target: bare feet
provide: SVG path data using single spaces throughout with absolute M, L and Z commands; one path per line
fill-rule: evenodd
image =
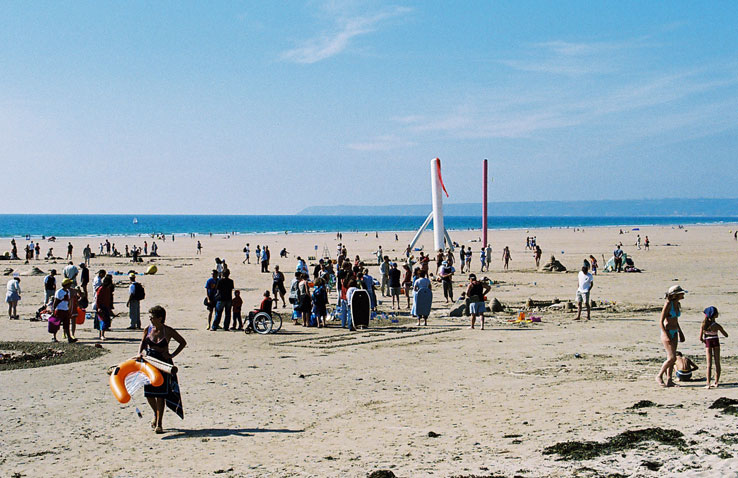
M 656 377 L 656 381 L 659 386 L 664 387 L 666 386 L 661 375 L 660 375 Z
M 668 379 L 667 384 L 666 382 L 666 387 L 675 387 L 676 385 L 672 379 Z
M 155 429 L 155 433 L 158 434 L 163 434 L 164 432 L 162 427 L 161 426 L 157 426 Z

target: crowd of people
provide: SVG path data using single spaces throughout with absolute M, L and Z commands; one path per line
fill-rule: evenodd
M 349 330 L 354 328 L 351 303 L 353 294 L 358 290 L 368 291 L 371 313 L 378 313 L 379 297 L 389 299 L 391 311 L 409 310 L 419 325 L 427 325 L 428 315 L 419 313 L 416 302 L 418 292 L 427 288 L 432 293 L 435 283 L 439 285 L 446 304 L 455 303 L 454 280 L 457 270 L 469 276 L 462 295 L 471 317 L 471 329 L 479 323 L 483 330 L 486 296 L 491 286 L 486 278 L 479 280 L 472 271 L 472 246 L 461 245 L 456 254 L 452 249 L 438 250 L 433 257 L 421 250 L 416 259 L 409 247 L 401 264 L 384 254 L 381 246 L 376 250 L 377 280 L 370 272 L 371 265 L 356 255 L 351 259 L 345 244 L 338 242 L 337 261 L 322 257 L 310 267 L 304 258 L 297 256 L 294 274 L 288 287 L 285 274 L 277 264 L 270 269 L 271 254 L 268 245 L 256 245 L 254 252 L 261 272 L 271 274 L 271 287 L 263 291 L 260 303 L 244 314 L 241 293 L 236 287 L 225 259 L 215 258 L 215 267 L 205 285 L 205 300 L 208 330 L 253 330 L 252 317 L 257 312 L 273 313 L 279 307 L 290 308 L 294 325 L 326 327 L 330 318 Z M 44 279 L 44 301 L 33 320 L 49 316 L 49 331 L 54 342 L 60 329 L 68 342 L 75 342 L 78 309 L 91 308 L 99 340 L 105 340 L 115 315 L 113 277 L 103 269 L 97 271 L 90 290 L 90 261 L 95 257 L 88 243 L 82 252 L 83 261 L 75 265 L 73 244 L 68 242 L 66 262 L 59 279 L 57 269 L 51 269 Z M 666 301 L 659 319 L 662 340 L 667 356 L 657 377 L 658 384 L 667 387 L 675 385 L 673 379 L 687 380 L 695 367 L 694 362 L 677 352 L 677 344 L 686 340 L 678 321 L 681 311 L 680 302 L 687 292 L 674 285 L 666 294 Z M 706 346 L 708 387 L 718 387 L 720 378 L 720 360 L 719 335 L 728 336 L 723 327 L 717 323 L 718 309 L 711 306 L 706 308 L 698 337 Z M 591 296 L 598 270 L 598 260 L 590 254 L 578 274 L 578 285 L 575 296 L 577 314 L 574 320 L 591 320 Z M 127 328 L 133 330 L 141 329 L 141 304 L 145 297 L 145 289 L 132 272 L 125 293 L 125 303 L 130 321 Z M 8 281 L 6 295 L 9 320 L 19 320 L 18 304 L 23 295 L 20 276 L 16 274 Z M 125 246 L 126 253 L 135 259 L 141 255 L 157 255 L 156 242 L 144 240 L 142 245 Z M 479 248 L 479 272 L 489 272 L 493 248 L 488 244 Z M 38 260 L 41 253 L 40 241 L 29 240 L 24 248 L 26 261 Z M 537 237 L 527 237 L 525 249 L 532 251 L 538 268 L 541 252 Z M 624 266 L 622 243 L 618 243 L 613 252 L 614 270 L 619 273 Z M 116 256 L 116 244 L 106 240 L 99 244 L 99 255 Z M 512 259 L 509 245 L 502 249 L 502 270 L 507 270 Z M 639 234 L 632 246 L 648 250 L 651 244 L 647 235 L 643 241 Z M 251 245 L 246 243 L 242 264 L 251 264 Z M 14 238 L 11 242 L 12 256 L 17 258 L 17 244 Z M 280 251 L 280 258 L 288 258 L 286 247 Z M 202 254 L 202 243 L 197 240 L 197 254 Z M 712 367 L 716 377 L 712 381 Z

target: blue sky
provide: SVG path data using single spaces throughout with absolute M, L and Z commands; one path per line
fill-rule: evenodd
M 429 160 L 440 156 L 451 203 L 481 201 L 481 160 L 491 160 L 490 201 L 692 197 L 738 197 L 738 43 L 736 2 L 373 2 L 336 0 L 299 2 L 0 2 L 0 160 L 3 170 L 2 213 L 135 213 L 290 214 L 310 205 L 429 203 Z

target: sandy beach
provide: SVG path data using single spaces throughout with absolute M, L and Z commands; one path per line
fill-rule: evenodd
M 141 311 L 158 304 L 167 308 L 167 324 L 177 329 L 189 343 L 177 360 L 186 419 L 166 411 L 163 435 L 154 435 L 149 426 L 151 412 L 141 392 L 121 406 L 110 393 L 106 369 L 136 354 L 142 332 L 127 330 L 126 289 L 116 289 L 116 319 L 103 347 L 108 353 L 89 361 L 0 372 L 0 476 L 68 476 L 159 477 L 166 462 L 166 476 L 283 477 L 364 477 L 377 470 L 391 470 L 397 477 L 506 476 L 536 477 L 553 476 L 738 476 L 738 417 L 708 407 L 721 397 L 738 399 L 738 330 L 734 318 L 738 303 L 738 244 L 730 233 L 736 225 L 672 227 L 606 228 L 490 231 L 493 256 L 491 271 L 483 274 L 496 281 L 487 299 L 497 298 L 507 309 L 488 318 L 486 331 L 468 329 L 469 318 L 449 318 L 440 285 L 434 285 L 434 307 L 428 327 L 416 328 L 403 308 L 398 323 L 378 319 L 365 331 L 349 332 L 332 323 L 328 329 L 304 328 L 289 322 L 290 311 L 279 308 L 286 322 L 279 334 L 263 335 L 205 330 L 204 285 L 217 257 L 226 258 L 247 310 L 258 304 L 264 289 L 271 289 L 271 274 L 262 274 L 253 254 L 256 244 L 268 245 L 273 254 L 270 269 L 277 263 L 289 278 L 298 257 L 321 255 L 325 246 L 336 257 L 336 233 L 177 237 L 158 243 L 160 256 L 134 265 L 127 258 L 96 257 L 90 269 L 144 272 L 151 263 L 158 265 L 158 274 L 139 278 L 147 292 Z M 677 283 L 688 290 L 680 322 L 687 339 L 678 348 L 700 365 L 695 381 L 661 389 L 653 379 L 666 356 L 659 338 L 658 318 L 666 289 Z M 50 342 L 46 322 L 28 322 L 43 300 L 43 276 L 29 275 L 32 267 L 61 271 L 66 261 L 0 261 L 0 269 L 11 268 L 22 276 L 21 321 L 9 321 L 4 311 L 2 341 Z M 511 323 L 528 299 L 574 301 L 581 262 L 592 253 L 601 264 L 591 297 L 597 304 L 590 321 L 574 322 L 575 313 L 545 308 L 527 313 L 541 317 L 541 323 Z M 604 441 L 623 432 L 654 427 L 681 432 L 680 445 L 649 441 L 582 460 L 544 453 L 545 448 L 566 441 Z M 722 341 L 722 375 L 719 389 L 704 390 L 705 351 L 698 338 L 703 309 L 712 304 L 721 311 L 720 322 L 731 336 Z M 350 259 L 359 254 L 379 277 L 374 252 L 379 244 L 391 258 L 400 258 L 413 233 L 362 233 L 343 233 Z M 553 255 L 569 269 L 561 273 L 535 271 L 533 253 L 524 249 L 526 236 L 536 236 L 543 250 L 542 265 Z M 619 241 L 642 273 L 603 273 L 604 264 Z M 451 231 L 452 239 L 474 248 L 472 271 L 479 273 L 479 231 Z M 71 238 L 77 265 L 87 242 L 96 253 L 100 238 Z M 97 335 L 88 320 L 76 333 L 82 345 L 96 345 Z M 140 246 L 151 237 L 116 237 L 111 239 L 122 252 L 125 244 Z M 513 255 L 509 271 L 502 271 L 501 250 L 508 244 Z M 636 233 L 651 240 L 650 251 L 635 248 Z M 251 243 L 252 264 L 242 264 L 245 243 Z M 53 249 L 62 256 L 68 239 L 59 237 Z M 467 275 L 456 274 L 455 293 L 460 294 Z M 419 244 L 432 249 L 432 235 L 426 231 Z M 646 399 L 654 406 L 629 408 Z M 202 241 L 203 255 L 196 255 L 196 240 Z M 282 247 L 289 251 L 288 259 L 278 258 Z M 126 275 L 118 275 L 114 282 L 126 284 Z M 378 309 L 389 311 L 387 298 Z M 42 240 L 42 257 L 50 245 Z

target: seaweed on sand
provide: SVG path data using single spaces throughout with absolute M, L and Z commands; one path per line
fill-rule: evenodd
M 582 441 L 561 442 L 543 449 L 543 455 L 558 454 L 562 460 L 582 460 L 591 459 L 603 455 L 611 454 L 625 450 L 637 448 L 643 442 L 656 441 L 666 445 L 676 446 L 680 449 L 686 449 L 686 444 L 680 431 L 672 429 L 664 429 L 657 427 L 626 431 L 608 439 L 604 442 Z
M 48 366 L 88 360 L 98 357 L 108 352 L 104 349 L 78 343 L 70 344 L 62 342 L 58 343 L 40 342 L 0 341 L 0 371 L 12 370 Z
M 738 400 L 725 397 L 721 397 L 714 402 L 709 408 L 712 409 L 721 409 L 722 413 L 732 415 L 738 416 Z

